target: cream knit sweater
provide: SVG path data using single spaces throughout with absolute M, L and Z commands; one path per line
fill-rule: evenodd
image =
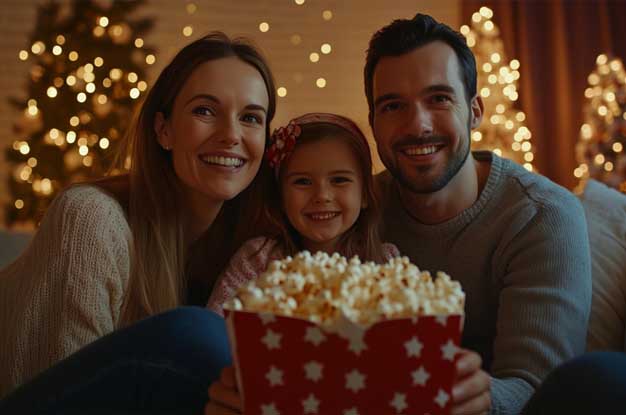
M 48 210 L 36 235 L 24 253 L 16 261 L 0 272 L 0 398 L 60 360 L 93 341 L 114 330 L 118 324 L 123 297 L 129 274 L 131 233 L 123 210 L 116 200 L 96 187 L 81 185 L 66 190 L 56 198 Z

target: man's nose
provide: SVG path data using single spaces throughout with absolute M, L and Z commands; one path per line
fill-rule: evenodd
M 406 125 L 408 132 L 416 136 L 428 136 L 433 134 L 433 123 L 431 111 L 419 104 L 414 104 L 410 110 Z

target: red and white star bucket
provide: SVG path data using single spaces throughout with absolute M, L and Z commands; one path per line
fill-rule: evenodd
M 225 310 L 232 352 L 237 373 L 237 379 L 244 403 L 244 414 L 249 415 L 283 415 L 306 414 L 333 415 L 399 415 L 448 414 L 451 408 L 451 392 L 455 372 L 454 365 L 461 338 L 463 319 L 461 315 L 427 316 L 381 321 L 365 329 L 345 319 L 330 329 L 303 319 L 240 311 Z

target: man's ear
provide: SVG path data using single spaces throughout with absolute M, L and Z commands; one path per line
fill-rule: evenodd
M 481 96 L 477 94 L 471 101 L 470 106 L 470 128 L 473 129 L 478 128 L 482 120 L 483 115 L 484 111 L 484 104 Z
M 162 148 L 166 150 L 171 150 L 172 146 L 172 141 L 173 139 L 168 127 L 168 124 L 163 113 L 161 112 L 157 112 L 155 117 L 154 126 L 154 130 L 158 141 Z

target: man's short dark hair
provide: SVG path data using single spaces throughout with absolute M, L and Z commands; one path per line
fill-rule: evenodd
M 369 43 L 364 71 L 365 94 L 367 98 L 369 110 L 369 123 L 373 125 L 374 110 L 373 105 L 373 77 L 375 68 L 381 58 L 388 56 L 400 56 L 433 41 L 442 41 L 449 45 L 455 52 L 460 63 L 461 77 L 463 81 L 468 102 L 473 98 L 476 93 L 477 75 L 475 57 L 466 43 L 465 37 L 448 26 L 437 21 L 429 15 L 418 14 L 412 19 L 398 19 L 375 33 Z

